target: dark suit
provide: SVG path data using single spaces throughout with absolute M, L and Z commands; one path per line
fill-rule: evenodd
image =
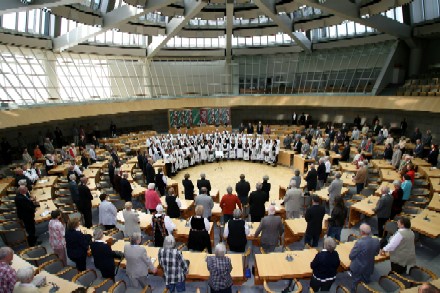
M 120 165 L 120 161 L 118 156 L 117 153 L 113 152 L 112 151 L 111 156 L 112 158 L 118 167 Z
M 268 181 L 264 181 L 262 182 L 262 186 L 261 190 L 265 192 L 266 192 L 268 197 L 270 196 L 271 183 L 266 182 Z
M 143 172 L 145 168 L 145 158 L 142 154 L 138 154 L 137 158 L 139 170 L 140 168 Z
M 145 171 L 146 181 L 147 184 L 151 183 L 155 183 L 155 170 L 151 163 L 147 163 L 145 167 Z
M 341 153 L 341 158 L 340 160 L 344 162 L 345 162 L 349 161 L 350 151 L 350 146 L 345 146 Z
M 307 189 L 309 192 L 313 190 L 316 190 L 317 186 L 317 173 L 316 169 L 310 169 L 307 174 L 306 178 L 305 179 L 307 183 Z
M 380 247 L 380 243 L 378 239 L 370 236 L 365 236 L 358 240 L 357 240 L 354 246 L 349 255 L 351 262 L 350 266 L 350 270 L 352 274 L 353 284 L 353 293 L 357 283 L 362 282 L 369 283 L 371 275 L 374 270 L 374 260 L 375 256 L 379 253 Z
M 72 200 L 76 205 L 79 210 L 80 200 L 79 202 L 80 196 L 79 198 L 78 184 L 74 181 L 69 181 L 69 188 Z
M 73 230 L 66 230 L 65 235 L 66 244 L 66 248 L 67 254 L 70 259 L 76 263 L 76 266 L 79 271 L 83 271 L 86 270 L 86 264 L 88 245 L 89 247 L 90 236 L 88 237 L 79 231 Z
M 194 185 L 190 179 L 185 179 L 183 181 L 182 179 L 182 184 L 184 187 L 184 191 L 186 201 L 187 200 L 193 200 L 194 198 Z
M 32 182 L 28 177 L 23 174 L 19 175 L 18 174 L 15 178 L 16 187 L 20 186 L 18 184 L 18 182 L 21 180 L 26 180 L 26 187 L 28 188 L 29 192 L 32 191 L 32 186 L 33 186 Z
M 15 202 L 17 213 L 18 218 L 22 220 L 28 235 L 28 240 L 29 246 L 34 246 L 36 242 L 35 231 L 35 212 L 36 208 L 35 205 L 31 199 L 24 195 L 19 193 L 15 198 Z
M 278 245 L 280 237 L 284 232 L 284 228 L 281 217 L 273 215 L 269 215 L 262 218 L 259 226 L 255 232 L 255 236 L 258 237 L 261 232 L 261 246 L 268 252 L 273 252 L 276 246 Z
M 119 257 L 117 254 L 113 252 L 111 248 L 107 243 L 101 242 L 91 242 L 90 246 L 94 260 L 94 264 L 96 268 L 100 270 L 103 278 L 109 278 L 113 279 L 115 275 L 115 266 L 114 259 Z
M 325 208 L 321 205 L 313 205 L 307 209 L 305 215 L 305 219 L 307 223 L 307 226 L 305 234 L 305 243 L 310 245 L 313 247 L 317 247 L 322 229 L 322 224 L 323 218 L 325 214 Z
M 130 183 L 126 178 L 122 177 L 120 181 L 120 197 L 126 201 L 131 201 L 132 199 L 132 192 L 133 190 Z
M 93 197 L 90 190 L 86 185 L 82 184 L 81 183 L 78 187 L 80 202 L 79 200 L 80 206 L 79 211 L 83 214 L 84 218 L 85 227 L 90 228 L 92 225 L 92 203 Z
M 250 127 L 248 124 L 247 129 L 247 134 L 253 134 L 254 132 L 254 128 L 251 124 Z
M 250 190 L 250 183 L 244 180 L 240 180 L 236 185 L 235 189 L 237 193 L 237 195 L 242 205 L 244 205 L 248 203 L 248 198 Z
M 296 141 L 294 144 L 294 151 L 298 152 L 296 153 L 301 153 L 302 143 L 301 141 Z
M 257 125 L 257 134 L 263 134 L 264 130 L 264 129 L 263 125 Z
M 387 194 L 382 196 L 381 197 L 377 203 L 377 205 L 374 209 L 375 212 L 378 219 L 378 234 L 381 238 L 383 234 L 383 227 L 386 222 L 390 219 L 392 208 L 394 198 L 391 196 L 393 195 Z
M 199 193 L 201 192 L 201 188 L 204 187 L 208 188 L 207 189 L 207 192 L 208 196 L 211 190 L 211 185 L 209 180 L 205 179 L 200 179 L 198 180 L 197 181 L 197 188 L 199 189 Z
M 265 204 L 269 199 L 268 195 L 264 191 L 260 190 L 256 190 L 251 193 L 249 197 L 250 213 L 252 222 L 260 222 L 263 217 L 265 214 Z

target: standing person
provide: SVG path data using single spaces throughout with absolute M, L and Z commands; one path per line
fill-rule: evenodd
M 261 247 L 268 253 L 273 252 L 278 245 L 280 237 L 284 234 L 284 228 L 281 217 L 275 215 L 275 205 L 270 205 L 268 209 L 268 216 L 265 216 L 261 221 L 259 226 L 255 232 L 255 237 L 257 237 L 261 234 Z
M 113 203 L 108 200 L 108 195 L 104 194 L 99 195 L 101 202 L 98 207 L 99 211 L 99 224 L 104 226 L 106 231 L 107 230 L 113 229 L 117 226 L 116 225 L 117 210 Z
M 129 181 L 128 180 L 128 173 L 123 173 L 122 177 L 120 181 L 120 194 L 121 198 L 127 202 L 130 201 L 132 201 L 132 192 L 133 190 L 131 185 Z
M 161 204 L 161 201 L 159 196 L 155 190 L 155 183 L 149 183 L 147 188 L 148 188 L 145 192 L 145 207 L 150 213 L 154 213 L 156 211 L 156 207 L 160 204 Z
M 218 243 L 215 248 L 214 256 L 210 256 L 206 257 L 207 267 L 210 274 L 208 282 L 210 289 L 210 293 L 232 293 L 232 287 L 233 283 L 231 275 L 232 270 L 232 266 L 230 258 L 226 256 L 226 246 L 222 243 Z
M 252 192 L 251 193 L 249 197 L 249 201 L 251 220 L 253 222 L 260 222 L 263 217 L 265 214 L 265 204 L 269 199 L 268 194 L 261 190 L 262 188 L 262 183 L 257 183 L 256 186 L 256 190 Z
M 167 178 L 163 173 L 163 172 L 162 168 L 158 168 L 158 172 L 155 177 L 155 185 L 161 197 L 165 195 L 165 191 L 167 184 Z
M 143 288 L 149 284 L 147 280 L 149 271 L 153 272 L 153 274 L 157 274 L 157 268 L 155 268 L 151 259 L 147 254 L 147 252 L 144 246 L 140 245 L 142 237 L 140 232 L 135 232 L 130 238 L 130 244 L 125 244 L 124 249 L 124 256 L 126 260 L 126 273 L 129 278 L 131 283 L 133 287 L 138 288 L 142 287 Z
M 155 183 L 155 177 L 156 175 L 155 170 L 153 166 L 153 162 L 152 158 L 148 158 L 147 163 L 145 167 L 145 173 L 146 181 L 147 185 L 151 183 Z
M 313 271 L 312 277 L 310 282 L 310 286 L 314 292 L 318 292 L 320 290 L 325 291 L 329 291 L 336 278 L 337 270 L 339 268 L 340 262 L 339 255 L 337 251 L 335 251 L 336 245 L 336 241 L 332 238 L 329 237 L 324 239 L 324 249 L 316 255 L 310 265 Z
M 17 211 L 17 215 L 20 220 L 22 220 L 28 235 L 27 238 L 29 246 L 35 246 L 37 243 L 37 238 L 35 234 L 35 210 L 36 212 L 35 200 L 28 192 L 28 188 L 25 186 L 18 186 L 18 193 L 15 198 L 15 204 Z
M 108 245 L 103 239 L 104 234 L 102 229 L 99 228 L 94 230 L 93 235 L 94 241 L 90 245 L 95 267 L 100 271 L 103 278 L 111 278 L 114 282 L 115 274 L 115 265 L 114 258 L 121 258 L 118 253 L 113 252 L 110 245 Z
M 163 269 L 165 280 L 166 287 L 171 293 L 178 292 L 185 292 L 185 276 L 188 272 L 188 268 L 189 262 L 185 261 L 182 254 L 179 250 L 175 248 L 175 240 L 173 236 L 165 237 L 163 248 L 159 248 L 158 259 L 160 265 Z
M 266 175 L 264 176 L 263 177 L 262 187 L 261 190 L 265 192 L 266 192 L 268 198 L 270 197 L 271 183 L 268 182 L 269 178 L 270 177 Z
M 306 211 L 305 215 L 305 219 L 307 223 L 307 226 L 304 238 L 305 243 L 313 247 L 317 247 L 322 229 L 322 224 L 325 213 L 325 209 L 320 203 L 320 198 L 314 194 L 312 197 L 312 205 Z
M 403 181 L 401 184 L 401 188 L 403 191 L 403 196 L 402 198 L 403 204 L 410 198 L 412 187 L 411 177 L 409 175 L 405 174 L 404 176 L 403 174 Z
M 188 240 L 188 249 L 198 251 L 202 251 L 207 247 L 208 252 L 212 253 L 211 243 L 209 235 L 210 227 L 210 223 L 208 219 L 203 216 L 204 212 L 204 209 L 202 205 L 197 205 L 195 209 L 195 215 L 189 219 L 190 230 Z
M 246 248 L 247 240 L 247 235 L 249 235 L 250 231 L 248 226 L 245 222 L 241 217 L 242 215 L 241 210 L 235 209 L 233 213 L 233 219 L 229 220 L 225 225 L 223 236 L 227 241 L 229 248 L 229 250 L 235 252 L 244 253 Z
M 403 119 L 400 124 L 401 135 L 404 136 L 406 134 L 407 126 L 406 118 L 403 118 Z
M 116 167 L 116 162 L 114 162 L 111 158 L 110 161 L 108 165 L 108 170 L 110 183 L 111 183 L 113 188 L 115 188 L 114 180 Z
M 398 230 L 391 238 L 386 246 L 381 250 L 381 254 L 385 255 L 386 251 L 390 253 L 391 266 L 391 270 L 399 274 L 407 274 L 407 266 L 414 266 L 416 263 L 415 244 L 414 237 L 414 233 L 411 229 L 411 224 L 410 219 L 405 217 L 401 217 L 397 222 Z
M 80 212 L 83 214 L 85 227 L 90 228 L 92 227 L 92 203 L 93 197 L 89 188 L 87 185 L 88 179 L 87 177 L 83 177 L 80 179 L 81 183 L 78 187 L 79 198 L 80 208 Z
M 126 202 L 125 205 L 125 209 L 123 210 L 124 226 L 124 235 L 125 237 L 129 237 L 133 236 L 134 233 L 141 233 L 140 226 L 140 222 L 138 213 L 132 210 L 132 202 Z
M 242 205 L 243 209 L 243 217 L 247 217 L 249 213 L 248 198 L 250 190 L 250 186 L 249 182 L 245 180 L 245 175 L 241 173 L 240 177 L 240 181 L 236 183 L 235 189 L 237 193 L 237 195 Z
M 402 156 L 402 152 L 398 144 L 396 144 L 395 146 L 394 144 L 394 149 L 393 154 L 391 160 L 391 164 L 393 167 L 397 169 L 399 166 Z
M 163 245 L 164 238 L 168 235 L 172 235 L 173 231 L 176 227 L 174 223 L 172 221 L 169 216 L 165 215 L 164 211 L 163 206 L 159 204 L 156 208 L 156 212 L 153 216 L 151 222 L 152 222 L 153 238 L 154 246 L 157 247 L 162 247 Z
M 347 210 L 343 199 L 341 196 L 337 196 L 334 200 L 334 208 L 333 208 L 331 213 L 331 217 L 328 221 L 328 226 L 329 226 L 327 235 L 328 237 L 332 237 L 339 241 L 340 241 L 340 237 L 342 229 L 345 223 L 345 220 L 347 216 Z
M 296 182 L 292 180 L 290 183 L 290 187 L 287 191 L 284 197 L 282 205 L 283 204 L 284 204 L 286 212 L 286 217 L 287 219 L 298 218 L 300 213 L 301 207 L 303 203 L 303 194 L 302 190 L 298 188 L 295 184 L 296 184 Z
M 199 193 L 203 186 L 204 187 L 205 187 L 207 191 L 208 196 L 209 195 L 211 190 L 211 186 L 210 181 L 206 179 L 206 175 L 203 173 L 200 174 L 201 179 L 197 180 L 197 188 L 199 189 Z
M 184 187 L 184 192 L 186 201 L 187 200 L 194 200 L 194 186 L 193 182 L 189 179 L 190 177 L 190 176 L 187 172 L 184 176 L 184 180 L 182 180 L 182 184 Z
M 394 217 L 402 212 L 403 204 L 403 191 L 401 187 L 401 183 L 399 180 L 395 180 L 393 183 L 395 189 L 394 189 L 392 193 L 393 201 L 391 214 L 390 218 L 393 219 L 394 219 Z
M 67 259 L 65 250 L 66 248 L 65 237 L 64 239 L 65 233 L 65 228 L 63 223 L 62 223 L 60 210 L 55 210 L 51 212 L 51 219 L 48 226 L 49 237 L 49 241 L 50 245 L 54 252 L 63 263 L 65 267 L 67 264 Z
M 428 154 L 427 161 L 427 162 L 431 164 L 432 167 L 436 167 L 438 163 L 439 150 L 439 146 L 435 144 L 432 144 L 431 147 L 431 149 Z
M 386 222 L 390 219 L 393 201 L 393 197 L 390 193 L 389 187 L 385 186 L 384 185 L 381 189 L 381 197 L 377 203 L 376 207 L 372 210 L 376 213 L 378 224 L 378 235 L 379 237 L 383 237 L 383 232 L 384 232 L 383 228 Z
M 203 217 L 207 218 L 209 222 L 212 214 L 212 208 L 214 207 L 214 203 L 212 198 L 206 193 L 208 192 L 206 187 L 201 187 L 203 188 L 199 189 L 200 193 L 201 194 L 197 195 L 194 201 L 195 206 L 200 205 L 203 207 Z
M 370 278 L 374 270 L 374 266 L 375 256 L 379 254 L 380 248 L 380 244 L 379 239 L 371 237 L 371 227 L 366 224 L 362 224 L 359 229 L 361 238 L 357 240 L 349 255 L 349 259 L 351 260 L 350 269 L 352 276 L 353 285 L 352 286 L 352 292 L 356 292 L 356 287 L 359 282 L 363 282 L 367 284 L 370 282 Z
M 353 177 L 353 181 L 356 185 L 356 194 L 360 194 L 361 192 L 364 188 L 366 182 L 367 176 L 367 170 L 364 166 L 364 164 L 362 161 L 357 163 L 359 168 L 356 173 L 357 174 Z
M 295 187 L 300 188 L 302 179 L 301 176 L 300 171 L 299 169 L 295 169 L 294 171 L 294 175 L 291 179 L 289 185 L 290 186 L 292 186 L 293 181 L 294 182 L 294 186 L 297 186 Z
M 238 209 L 242 209 L 242 205 L 238 198 L 235 194 L 232 193 L 232 187 L 228 185 L 227 190 L 227 194 L 223 195 L 220 202 L 220 208 L 222 209 L 223 217 L 223 222 L 226 224 L 229 220 L 233 218 L 232 216 L 233 212 L 237 205 Z
M 74 174 L 70 174 L 69 177 L 69 189 L 71 196 L 72 200 L 76 206 L 79 211 L 80 208 L 80 199 L 79 194 L 78 185 L 76 181 L 76 175 Z
M 180 218 L 181 213 L 180 210 L 181 204 L 180 200 L 176 195 L 173 187 L 170 187 L 166 196 L 165 199 L 167 206 L 167 215 L 171 218 Z
M 333 180 L 328 188 L 329 200 L 329 204 L 330 214 L 331 214 L 334 207 L 334 202 L 336 197 L 341 196 L 341 193 L 343 185 L 343 181 L 341 180 L 341 176 L 342 176 L 340 172 L 337 172 L 335 175 L 335 179 Z
M 88 252 L 89 244 L 91 239 L 89 235 L 85 235 L 81 232 L 79 228 L 80 222 L 79 218 L 73 218 L 68 221 L 65 236 L 67 255 L 69 259 L 76 263 L 76 267 L 78 271 L 82 271 L 86 270 L 87 250 Z
M 324 158 L 320 158 L 319 161 L 319 163 L 317 171 L 317 178 L 318 180 L 317 189 L 319 189 L 323 188 L 325 183 L 326 177 L 326 173 L 325 160 Z
M 9 247 L 0 247 L 0 292 L 4 292 L 6 293 L 13 292 L 17 279 L 16 272 L 11 266 L 14 255 L 14 251 Z
M 309 193 L 313 191 L 317 190 L 317 183 L 318 181 L 317 172 L 315 168 L 315 166 L 312 162 L 312 164 L 310 164 L 310 168 L 305 178 L 305 180 L 307 183 L 307 190 Z

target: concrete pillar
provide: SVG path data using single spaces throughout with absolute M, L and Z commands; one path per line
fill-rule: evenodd
M 422 61 L 423 51 L 421 46 L 420 45 L 416 48 L 412 48 L 410 49 L 410 53 L 408 65 L 408 77 L 415 76 L 419 74 L 420 74 L 420 66 Z

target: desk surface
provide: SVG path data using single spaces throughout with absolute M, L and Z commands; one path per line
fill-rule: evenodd
M 307 223 L 305 219 L 306 218 L 295 218 L 293 219 L 289 219 L 285 221 L 285 224 L 286 228 L 290 229 L 294 236 L 295 235 L 304 235 L 307 227 Z M 330 216 L 327 214 L 325 214 L 323 220 L 322 224 L 323 230 L 327 227 L 327 221 Z
M 345 172 L 357 172 L 357 168 L 356 165 L 355 165 L 351 163 L 339 162 L 339 166 L 340 166 L 342 171 Z
M 396 171 L 388 169 L 380 169 L 380 176 L 383 181 L 387 181 L 392 182 L 395 180 L 401 180 L 401 175 Z
M 414 217 L 411 221 L 411 229 L 427 236 L 431 238 L 437 238 L 440 234 L 440 213 L 433 211 L 425 209 L 419 214 Z
M 34 196 L 38 202 L 40 202 L 50 200 L 52 199 L 52 188 L 50 187 L 43 187 L 45 188 L 35 189 L 34 189 L 30 192 L 31 196 Z
M 313 194 L 318 195 L 321 199 L 325 201 L 329 201 L 328 188 L 329 187 L 326 187 L 314 192 Z M 347 193 L 349 188 L 343 187 L 341 191 L 341 195 L 343 195 Z
M 385 160 L 371 160 L 371 164 L 372 163 L 374 167 L 381 169 L 394 169 L 394 165 L 393 167 L 390 162 Z
M 55 205 L 52 200 L 47 200 L 45 201 L 40 203 L 40 204 L 39 208 L 38 206 L 35 212 L 35 222 L 38 223 L 52 219 L 51 218 L 51 212 L 57 209 Z
M 428 209 L 433 210 L 439 212 L 440 212 L 440 194 L 438 193 L 434 193 L 432 198 L 428 206 Z
M 419 166 L 418 171 L 419 172 L 430 178 L 440 178 L 440 169 L 434 168 L 435 167 L 425 166 Z
M 34 189 L 42 188 L 47 187 L 54 187 L 55 184 L 58 178 L 57 176 L 46 176 L 39 179 L 34 186 Z
M 375 208 L 380 197 L 376 196 L 370 196 L 352 205 L 350 208 L 356 210 L 361 213 L 371 217 L 376 213 L 372 210 Z
M 310 265 L 318 251 L 314 249 L 304 249 L 306 250 L 298 251 L 278 252 L 266 254 L 255 254 L 255 263 L 258 271 L 258 275 L 261 279 L 269 281 L 275 281 L 283 279 L 299 278 L 310 277 L 312 274 L 312 268 L 311 270 Z M 288 261 L 286 258 L 289 254 L 293 257 L 293 261 Z

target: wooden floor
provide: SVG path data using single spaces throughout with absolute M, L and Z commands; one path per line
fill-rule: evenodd
M 179 182 L 179 190 L 183 191 L 183 187 L 181 183 L 186 173 L 190 174 L 190 178 L 193 182 L 195 186 L 198 179 L 200 179 L 200 173 L 206 173 L 206 179 L 210 180 L 212 189 L 218 189 L 220 192 L 220 197 L 226 193 L 226 188 L 231 185 L 235 194 L 235 185 L 239 180 L 240 174 L 244 174 L 251 185 L 251 191 L 255 190 L 256 183 L 261 182 L 264 175 L 268 175 L 271 186 L 270 197 L 278 200 L 279 185 L 286 187 L 293 175 L 293 170 L 286 167 L 280 166 L 274 167 L 266 164 L 241 161 L 226 161 L 218 163 L 208 163 L 204 165 L 198 165 L 194 167 L 190 167 L 184 170 L 180 170 L 179 173 L 172 178 L 178 182 Z

